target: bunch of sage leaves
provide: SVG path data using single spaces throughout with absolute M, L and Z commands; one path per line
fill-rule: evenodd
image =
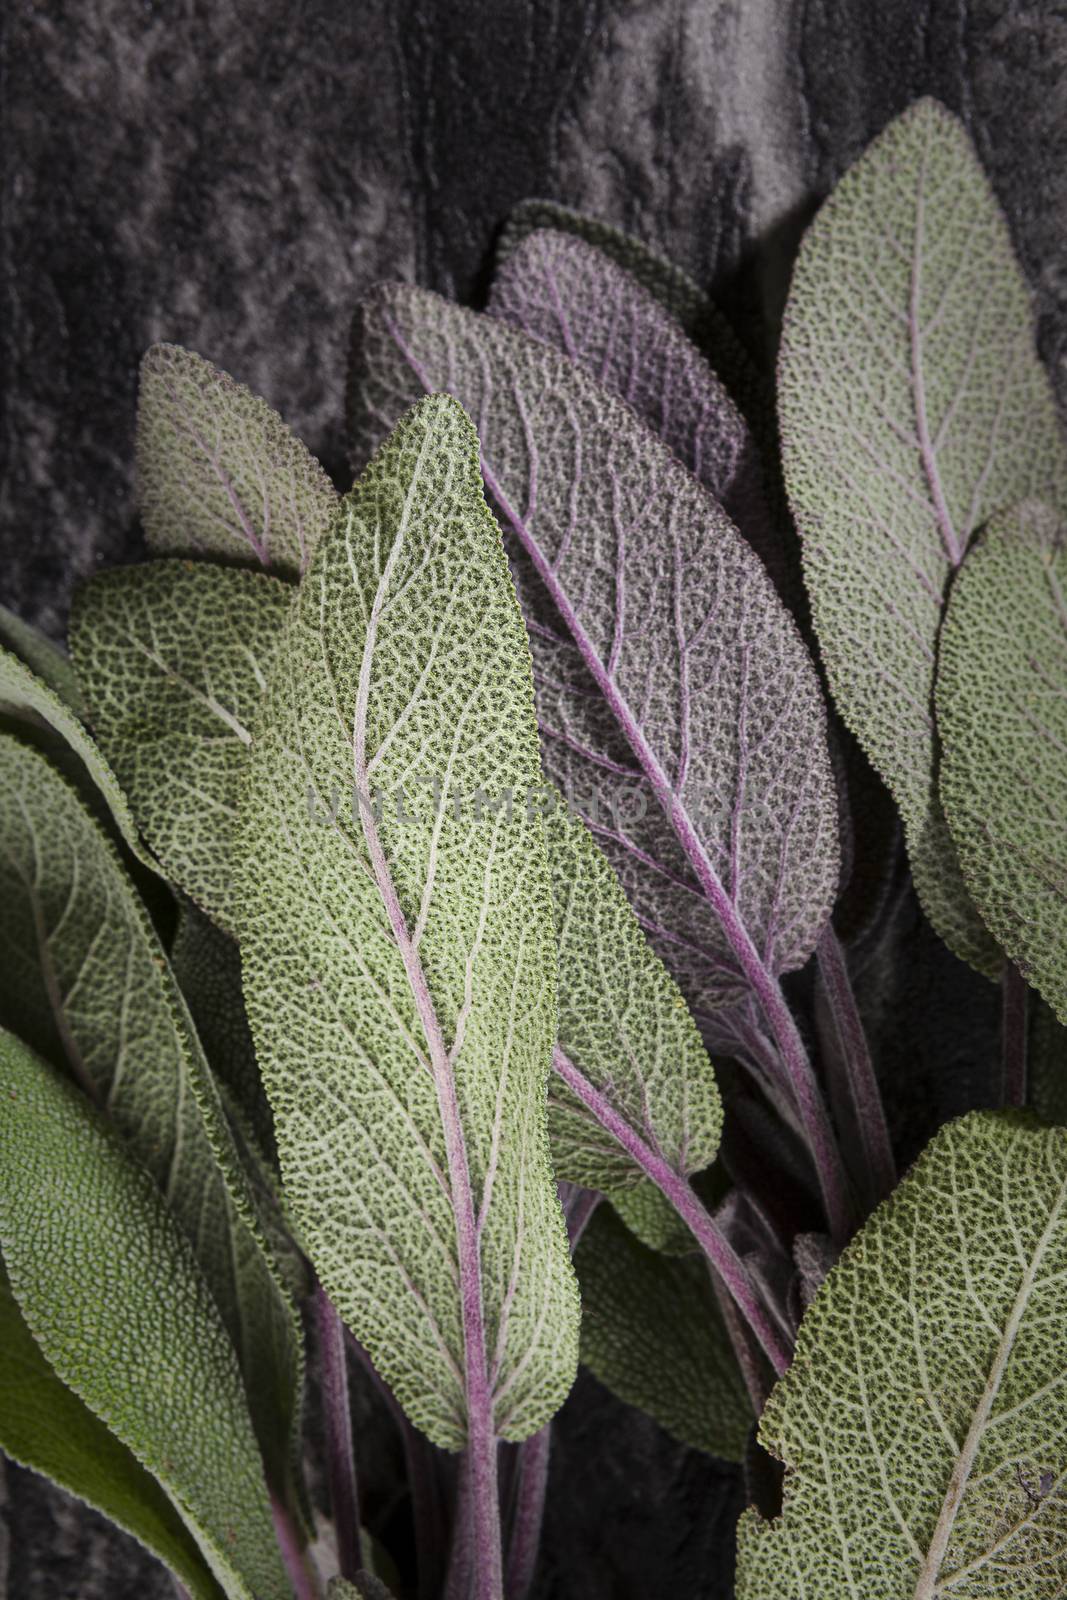
M 1067 1582 L 1067 1349 L 1060 1291 L 1067 1272 L 1067 1146 L 1061 1026 L 1067 1019 L 1067 455 L 1006 226 L 962 127 L 927 100 L 894 121 L 838 185 L 803 238 L 785 316 L 775 395 L 697 285 L 630 239 L 544 201 L 523 205 L 504 230 L 487 310 L 472 312 L 410 285 L 379 285 L 356 313 L 348 400 L 355 483 L 345 496 L 268 405 L 191 351 L 156 345 L 142 363 L 136 465 L 150 561 L 93 576 L 75 596 L 68 656 L 9 613 L 0 617 L 0 932 L 6 966 L 0 1044 L 0 1448 L 103 1511 L 155 1553 L 194 1600 L 363 1595 L 523 1600 L 534 1593 L 553 1426 L 579 1364 L 694 1449 L 762 1466 L 763 1493 L 739 1524 L 737 1592 L 744 1600 L 1061 1595 Z M 861 748 L 894 800 L 921 906 L 950 950 L 1003 988 L 1002 1106 L 947 1123 L 901 1176 L 850 969 L 850 944 L 884 915 L 862 814 L 871 779 Z M 416 1550 L 392 1550 L 362 1524 L 349 1378 L 356 1362 L 372 1373 L 405 1445 Z M 326 1526 L 306 1482 L 310 1453 L 329 1486 Z M 323 1422 L 304 1421 L 309 1352 Z

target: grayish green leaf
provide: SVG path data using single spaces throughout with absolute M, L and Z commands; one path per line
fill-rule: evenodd
M 358 1573 L 353 1584 L 341 1578 L 335 1578 L 330 1581 L 328 1592 L 328 1600 L 393 1600 L 393 1594 L 382 1581 L 371 1573 L 364 1570 Z
M 290 1591 L 274 1538 L 266 1486 L 234 1355 L 211 1295 L 187 1243 L 152 1181 L 80 1094 L 8 1034 L 0 1039 L 0 1246 L 19 1307 L 39 1348 L 56 1373 L 165 1489 L 227 1595 L 238 1600 L 289 1600 Z
M 787 1465 L 782 1515 L 771 1523 L 748 1511 L 740 1521 L 738 1600 L 930 1600 L 1055 1600 L 1067 1581 L 1067 1344 L 1063 1336 L 1063 1283 L 1067 1273 L 1067 1132 L 1037 1128 L 1026 1116 L 977 1113 L 942 1129 L 892 1197 L 880 1206 L 829 1274 L 801 1324 L 793 1366 L 773 1393 L 761 1419 L 760 1441 Z
M 136 1538 L 171 1569 L 192 1600 L 218 1600 L 223 1593 L 170 1500 L 153 1477 L 85 1404 L 59 1380 L 35 1343 L 0 1266 L 0 1450 L 15 1461 L 42 1474 L 86 1502 Z
M 263 573 L 171 559 L 120 568 L 97 575 L 77 591 L 71 622 L 72 652 L 97 738 L 116 772 L 144 836 L 173 882 L 225 928 L 232 927 L 230 872 L 237 785 L 251 745 L 251 728 L 291 595 L 289 586 Z
M 577 1355 L 577 1295 L 548 1157 L 544 1096 L 556 1019 L 552 911 L 540 816 L 525 806 L 526 790 L 540 781 L 527 648 L 496 525 L 482 500 L 476 435 L 458 405 L 438 395 L 409 414 L 361 478 L 303 581 L 280 647 L 242 801 L 238 868 L 245 989 L 257 1052 L 272 1107 L 287 1196 L 323 1286 L 415 1423 L 446 1449 L 463 1445 L 474 1386 L 487 1384 L 498 1434 L 521 1439 L 549 1418 L 571 1386 Z M 484 1317 L 486 1369 L 465 1359 L 464 1292 Z M 477 813 L 472 801 L 479 789 L 494 808 Z M 468 1221 L 481 1217 L 474 1260 Z M 438 779 L 447 802 L 435 808 L 432 780 Z M 372 789 L 383 798 L 376 818 L 369 803 Z
M 611 1205 L 630 1231 L 647 1248 L 669 1255 L 684 1255 L 693 1253 L 698 1247 L 692 1233 L 660 1190 L 647 1178 L 630 1187 L 614 1191 L 608 1195 Z
M 987 924 L 1026 979 L 1038 989 L 1064 1023 L 1067 1018 L 1067 530 L 1054 512 L 1032 501 L 996 518 L 967 556 L 953 586 L 942 631 L 936 693 L 938 726 L 942 741 L 941 797 L 967 885 Z
M 261 1081 L 243 1000 L 239 951 L 234 940 L 214 924 L 187 899 L 180 903 L 177 929 L 170 951 L 171 966 L 214 1074 L 246 1116 L 266 1153 L 274 1152 L 273 1123 Z
M 137 825 L 126 797 L 108 763 L 69 704 L 15 655 L 0 648 L 0 711 L 37 728 L 43 726 L 55 733 L 77 760 L 80 776 L 82 771 L 102 799 L 121 837 L 137 858 L 156 872 L 160 870 L 141 842 Z
M 77 717 L 83 718 L 85 709 L 75 673 L 69 658 L 65 652 L 38 630 L 4 606 L 0 605 L 0 644 L 19 658 L 38 678 L 42 680 Z
M 919 897 L 933 924 L 957 954 L 993 976 L 1002 959 L 968 898 L 938 801 L 933 700 L 936 648 L 946 589 L 975 529 L 998 509 L 1034 493 L 1064 503 L 1067 467 L 1049 383 L 1035 353 L 1029 295 L 1013 254 L 1005 222 L 962 125 L 938 103 L 923 99 L 890 125 L 836 188 L 803 239 L 785 317 L 780 365 L 779 405 L 786 484 L 803 543 L 804 571 L 823 657 L 837 705 L 894 795 L 902 816 Z
M 63 1067 L 102 1108 L 156 1181 L 192 1247 L 238 1352 L 271 1482 L 285 1490 L 298 1421 L 302 1355 L 296 1314 L 264 1245 L 252 1198 L 238 1161 L 222 1105 L 161 946 L 113 846 L 70 788 L 38 753 L 0 735 L 0 948 L 7 978 L 0 1013 L 40 1053 Z
M 582 1291 L 581 1361 L 621 1400 L 644 1410 L 677 1439 L 693 1447 L 728 1460 L 739 1461 L 754 1417 L 715 1297 L 707 1265 L 702 1257 L 669 1258 L 641 1244 L 609 1208 L 600 1206 L 590 1221 L 574 1256 Z
M 160 554 L 220 556 L 255 563 L 281 573 L 301 573 L 337 509 L 337 494 L 321 466 L 269 405 L 202 357 L 172 344 L 151 346 L 142 361 L 137 430 L 137 468 L 141 514 L 149 546 Z
M 578 1069 L 674 1171 L 685 1177 L 707 1166 L 716 1154 L 722 1126 L 722 1110 L 712 1065 L 679 989 L 646 940 L 618 879 L 585 825 L 559 803 L 546 821 L 559 950 L 559 1044 Z M 617 1142 L 571 1094 L 554 1073 L 549 1086 L 549 1123 L 556 1176 L 591 1189 L 611 1192 L 639 1182 L 645 1194 L 644 1174 Z

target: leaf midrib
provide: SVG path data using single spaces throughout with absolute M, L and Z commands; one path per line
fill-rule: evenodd
M 492 1405 L 485 1337 L 480 1252 L 468 1153 L 458 1100 L 454 1068 L 421 959 L 399 899 L 375 819 L 367 806 L 360 806 L 360 815 L 373 873 L 405 971 L 428 1048 L 439 1113 L 444 1133 L 456 1235 L 464 1348 L 464 1389 L 469 1437 L 491 1425 Z M 369 793 L 369 767 L 366 742 L 371 676 L 379 625 L 397 561 L 404 544 L 425 462 L 435 442 L 433 429 L 427 429 L 411 476 L 393 544 L 384 565 L 370 610 L 361 659 L 352 730 L 352 757 L 357 793 Z

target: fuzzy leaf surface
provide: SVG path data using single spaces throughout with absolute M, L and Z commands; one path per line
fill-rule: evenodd
M 713 1011 L 747 992 L 738 947 L 775 974 L 803 965 L 828 915 L 838 877 L 836 803 L 826 747 L 825 714 L 812 663 L 760 563 L 714 501 L 625 406 L 556 352 L 491 318 L 459 309 L 424 291 L 385 285 L 364 303 L 360 336 L 362 384 L 354 421 L 368 444 L 421 389 L 447 388 L 478 419 L 486 484 L 510 531 L 509 552 L 530 634 L 545 768 L 558 787 L 574 796 L 617 872 L 647 934 L 697 1014 Z
M 919 896 L 933 925 L 956 953 L 992 976 L 1002 960 L 967 894 L 938 800 L 933 702 L 937 640 L 949 580 L 976 529 L 995 511 L 1033 494 L 1064 502 L 1067 466 L 1048 379 L 1035 353 L 1028 290 L 1013 255 L 1007 227 L 962 125 L 934 100 L 922 100 L 889 125 L 839 184 L 803 239 L 786 310 L 780 361 L 779 406 L 785 479 L 803 546 L 803 566 L 818 637 L 835 701 L 900 807 Z
M 613 1208 L 629 1230 L 644 1246 L 668 1255 L 691 1255 L 696 1247 L 693 1234 L 661 1191 L 645 1177 L 637 1184 L 610 1192 L 608 1198 Z
M 66 1071 L 94 1099 L 154 1178 L 191 1245 L 237 1351 L 272 1483 L 284 1487 L 298 1416 L 302 1358 L 297 1316 L 268 1254 L 218 1095 L 159 940 L 114 848 L 72 790 L 37 752 L 0 735 L 0 947 L 6 978 L 0 1014 L 32 1047 Z
M 32 727 L 43 726 L 55 734 L 76 761 L 79 776 L 84 773 L 101 798 L 121 837 L 137 858 L 157 873 L 159 868 L 144 848 L 129 802 L 109 764 L 71 706 L 53 687 L 10 651 L 0 648 L 0 712 Z
M 3 1272 L 0 1267 L 0 1448 L 9 1458 L 45 1476 L 90 1505 L 133 1536 L 170 1568 L 193 1600 L 218 1600 L 223 1593 L 204 1561 L 191 1534 L 158 1483 L 82 1401 L 61 1382 L 33 1339 Z
M 499 237 L 496 256 L 498 268 L 503 268 L 532 232 L 547 229 L 585 241 L 627 273 L 628 277 L 655 298 L 699 348 L 703 350 L 740 408 L 753 425 L 768 424 L 773 435 L 773 415 L 767 387 L 730 323 L 688 273 L 638 239 L 602 221 L 551 201 L 530 199 L 520 203 L 510 215 Z
M 247 1117 L 265 1151 L 273 1152 L 273 1126 L 257 1065 L 242 992 L 240 955 L 236 942 L 213 923 L 188 900 L 180 902 L 177 928 L 170 952 L 171 966 L 213 1073 Z
M 702 1257 L 667 1257 L 642 1244 L 608 1206 L 599 1207 L 584 1232 L 574 1257 L 582 1292 L 581 1360 L 616 1397 L 648 1413 L 675 1439 L 723 1459 L 739 1461 L 754 1417 L 717 1303 L 706 1263 Z
M 266 1487 L 234 1353 L 189 1246 L 152 1181 L 82 1095 L 8 1034 L 0 1037 L 0 1131 L 5 1157 L 0 1167 L 0 1245 L 19 1308 L 39 1348 L 57 1375 L 161 1484 L 199 1545 L 226 1594 L 238 1600 L 288 1600 L 290 1591 L 275 1543 Z
M 1027 979 L 1067 1023 L 1067 529 L 1051 509 L 1033 501 L 997 517 L 969 553 L 952 588 L 941 639 L 936 696 L 938 725 L 942 740 L 941 797 L 967 885 L 988 926 Z
M 548 1155 L 544 1090 L 557 1019 L 552 905 L 540 815 L 525 805 L 526 789 L 541 782 L 527 648 L 497 529 L 482 496 L 476 435 L 458 405 L 437 395 L 407 415 L 361 478 L 312 563 L 286 627 L 253 751 L 240 831 L 241 959 L 253 1037 L 272 1108 L 287 1197 L 324 1288 L 418 1427 L 445 1449 L 463 1445 L 476 1386 L 487 1384 L 497 1434 L 520 1439 L 546 1421 L 571 1388 L 577 1357 L 577 1294 Z M 465 1358 L 473 1304 L 481 1304 L 486 1370 Z M 510 789 L 515 807 L 473 812 L 478 789 L 494 802 Z M 477 1257 L 472 1264 L 466 1216 L 477 1218 Z M 380 817 L 353 799 L 381 795 Z M 434 805 L 434 778 L 447 802 Z
M 722 1126 L 722 1109 L 712 1065 L 678 987 L 645 938 L 618 879 L 583 823 L 559 804 L 546 821 L 559 953 L 559 1044 L 577 1068 L 673 1170 L 686 1177 L 708 1165 L 717 1152 Z M 610 1191 L 637 1187 L 654 1213 L 672 1210 L 649 1196 L 645 1174 L 554 1073 L 549 1084 L 549 1126 L 556 1177 L 593 1190 Z
M 697 284 L 684 270 L 660 255 L 641 241 L 598 219 L 552 201 L 533 198 L 523 201 L 511 211 L 497 245 L 497 268 L 506 266 L 534 232 L 547 229 L 576 237 L 601 251 L 626 271 L 640 286 L 653 295 L 691 336 L 708 312 L 711 303 Z
M 4 606 L 0 605 L 0 644 L 20 659 L 38 678 L 42 680 L 77 717 L 84 717 L 84 705 L 73 667 L 68 655 L 45 635 Z
M 291 596 L 291 587 L 264 573 L 187 561 L 165 559 L 101 573 L 79 588 L 72 614 L 71 649 L 96 736 L 118 776 L 146 840 L 173 882 L 225 929 L 232 929 L 231 860 L 238 783 L 251 745 L 251 728 Z
M 496 271 L 489 303 L 489 313 L 560 351 L 608 390 L 626 402 L 712 494 L 763 561 L 781 593 L 788 580 L 780 530 L 774 525 L 762 482 L 762 463 L 748 425 L 708 362 L 661 303 L 608 256 L 576 236 L 541 228 L 525 238 Z
M 300 574 L 335 513 L 339 497 L 320 464 L 266 402 L 196 353 L 168 343 L 150 347 L 141 364 L 136 451 L 140 510 L 149 546 L 159 554 L 215 556 L 257 564 L 283 574 Z
M 771 1395 L 760 1424 L 760 1441 L 787 1465 L 782 1515 L 769 1523 L 750 1510 L 740 1520 L 738 1600 L 870 1600 L 1000 1600 L 1054 1600 L 1067 1580 L 1067 1347 L 1063 1338 L 1062 1284 L 1067 1270 L 1067 1132 L 1041 1129 L 1019 1114 L 976 1113 L 942 1128 L 895 1193 L 878 1208 L 829 1273 L 801 1324 L 793 1366 Z

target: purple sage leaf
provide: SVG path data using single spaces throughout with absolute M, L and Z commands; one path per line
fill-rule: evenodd
M 779 589 L 788 599 L 789 566 L 780 528 L 772 516 L 764 488 L 760 456 L 749 427 L 718 376 L 664 305 L 617 263 L 585 240 L 546 228 L 530 233 L 497 270 L 488 306 L 491 314 L 561 351 L 607 389 L 622 398 L 715 497 L 763 561 Z

